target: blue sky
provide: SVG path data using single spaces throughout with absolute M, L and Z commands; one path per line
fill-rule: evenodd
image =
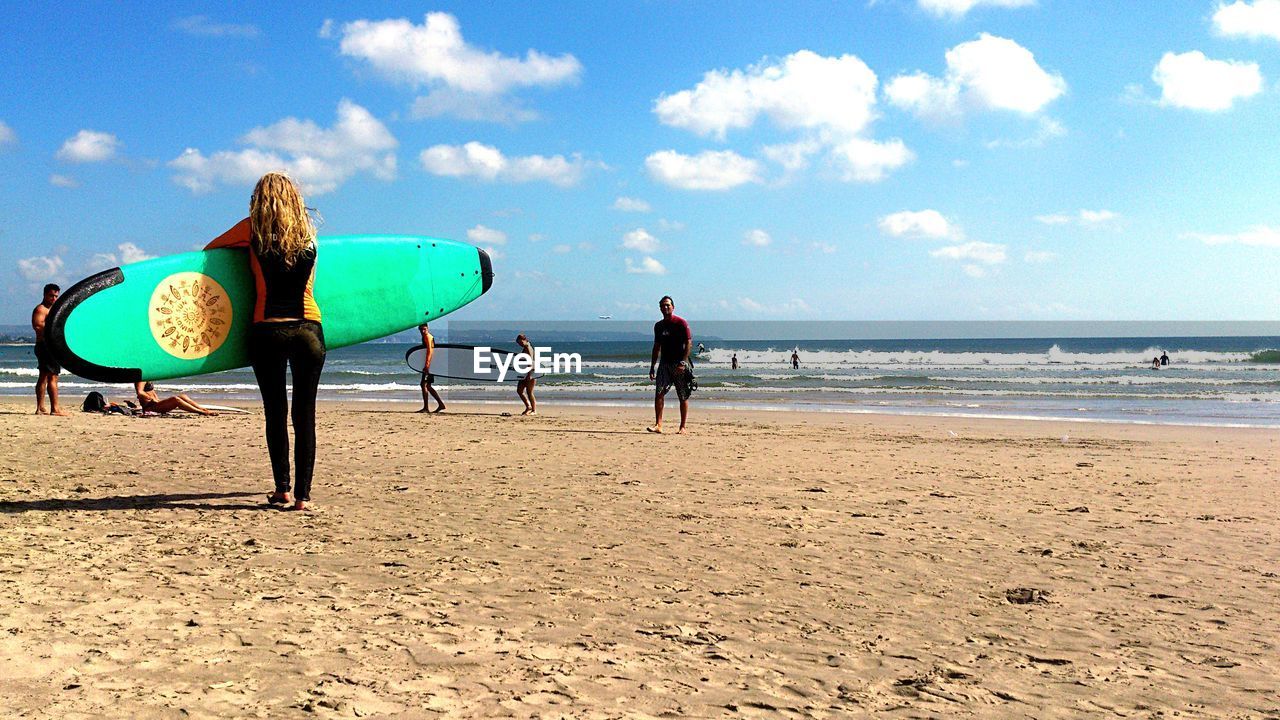
M 650 318 L 660 295 L 671 294 L 690 319 L 1001 320 L 1269 320 L 1280 306 L 1275 264 L 1280 248 L 1280 112 L 1280 0 L 1075 2 L 1064 0 L 853 0 L 846 2 L 297 3 L 255 7 L 193 3 L 87 3 L 73 11 L 5 4 L 0 102 L 0 323 L 26 323 L 44 281 L 70 282 L 125 261 L 191 250 L 244 216 L 253 180 L 265 170 L 287 169 L 326 219 L 321 234 L 410 233 L 466 240 L 493 249 L 498 277 L 491 293 L 455 317 L 462 319 Z

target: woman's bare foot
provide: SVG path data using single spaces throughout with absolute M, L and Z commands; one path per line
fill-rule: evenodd
M 429 409 L 425 406 L 424 407 L 414 412 L 419 413 L 430 413 Z
M 274 492 L 266 498 L 269 505 L 287 505 L 290 501 L 289 494 L 280 492 Z
M 441 404 L 438 408 L 431 412 L 434 414 L 435 413 L 439 413 L 443 412 L 446 408 L 445 404 Z
M 662 434 L 664 432 L 659 424 L 654 426 L 646 427 L 646 431 L 652 433 Z
M 302 512 L 310 512 L 314 509 L 310 507 L 307 501 L 299 500 L 296 500 L 291 510 Z
M 682 426 L 678 429 L 676 434 L 685 434 L 686 432 L 686 428 Z

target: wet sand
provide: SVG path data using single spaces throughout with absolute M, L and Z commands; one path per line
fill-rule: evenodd
M 695 412 L 690 436 L 648 436 L 648 410 L 547 407 L 536 417 L 500 416 L 494 407 L 452 404 L 447 414 L 428 418 L 400 405 L 322 403 L 314 515 L 266 509 L 271 482 L 258 414 L 140 419 L 106 416 L 35 417 L 29 402 L 10 399 L 0 405 L 0 711 L 7 717 L 913 717 L 1280 717 L 1280 438 L 1275 431 L 791 413 Z

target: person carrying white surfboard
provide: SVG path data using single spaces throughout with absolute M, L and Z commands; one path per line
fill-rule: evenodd
M 536 400 L 534 396 L 534 390 L 536 383 L 536 379 L 534 375 L 534 368 L 532 368 L 520 379 L 517 385 L 517 394 L 525 405 L 525 409 L 520 415 L 529 415 L 536 414 Z M 516 339 L 517 345 L 521 348 L 520 353 L 529 356 L 531 363 L 535 358 L 535 351 L 531 343 L 522 332 Z
M 294 465 L 293 510 L 308 510 L 316 450 L 315 413 L 319 381 L 326 354 L 320 311 L 312 295 L 317 257 L 316 231 L 302 197 L 293 181 L 286 174 L 271 172 L 259 179 L 251 197 L 249 216 L 204 248 L 246 247 L 256 289 L 253 323 L 248 341 L 249 356 L 263 401 L 266 439 L 276 488 L 267 502 L 287 506 L 291 499 L 288 426 L 289 402 L 286 386 L 286 366 L 292 371 L 293 389 Z
M 688 410 L 688 399 L 694 388 L 692 370 L 689 358 L 692 337 L 688 322 L 674 314 L 674 300 L 669 296 L 663 296 L 658 306 L 664 318 L 654 325 L 655 338 L 653 347 L 649 377 L 656 382 L 655 393 L 655 424 L 645 429 L 650 432 L 662 433 L 662 421 L 666 394 L 673 386 L 676 390 L 680 409 L 680 425 L 677 434 L 685 432 Z
M 421 334 L 423 348 L 425 348 L 425 358 L 423 362 L 420 385 L 423 399 L 423 406 L 417 413 L 438 413 L 444 411 L 446 406 L 438 392 L 433 386 L 435 378 L 430 369 L 434 354 L 435 345 L 434 336 L 429 332 L 427 323 L 423 323 L 418 328 Z M 437 408 L 433 411 L 429 409 L 429 397 L 434 397 L 438 404 Z

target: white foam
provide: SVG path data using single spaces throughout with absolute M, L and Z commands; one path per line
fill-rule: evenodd
M 800 351 L 801 368 L 825 368 L 918 365 L 936 367 L 1083 365 L 1103 367 L 1149 365 L 1152 358 L 1162 354 L 1162 348 L 1151 347 L 1130 352 L 1077 353 L 1066 352 L 1055 344 L 1041 353 L 914 351 L 845 350 L 841 351 Z M 709 351 L 710 362 L 729 366 L 732 355 L 736 353 L 742 366 L 770 365 L 781 368 L 790 366 L 791 350 L 716 349 Z M 1248 352 L 1214 352 L 1195 350 L 1167 351 L 1173 366 L 1247 362 L 1253 355 Z

